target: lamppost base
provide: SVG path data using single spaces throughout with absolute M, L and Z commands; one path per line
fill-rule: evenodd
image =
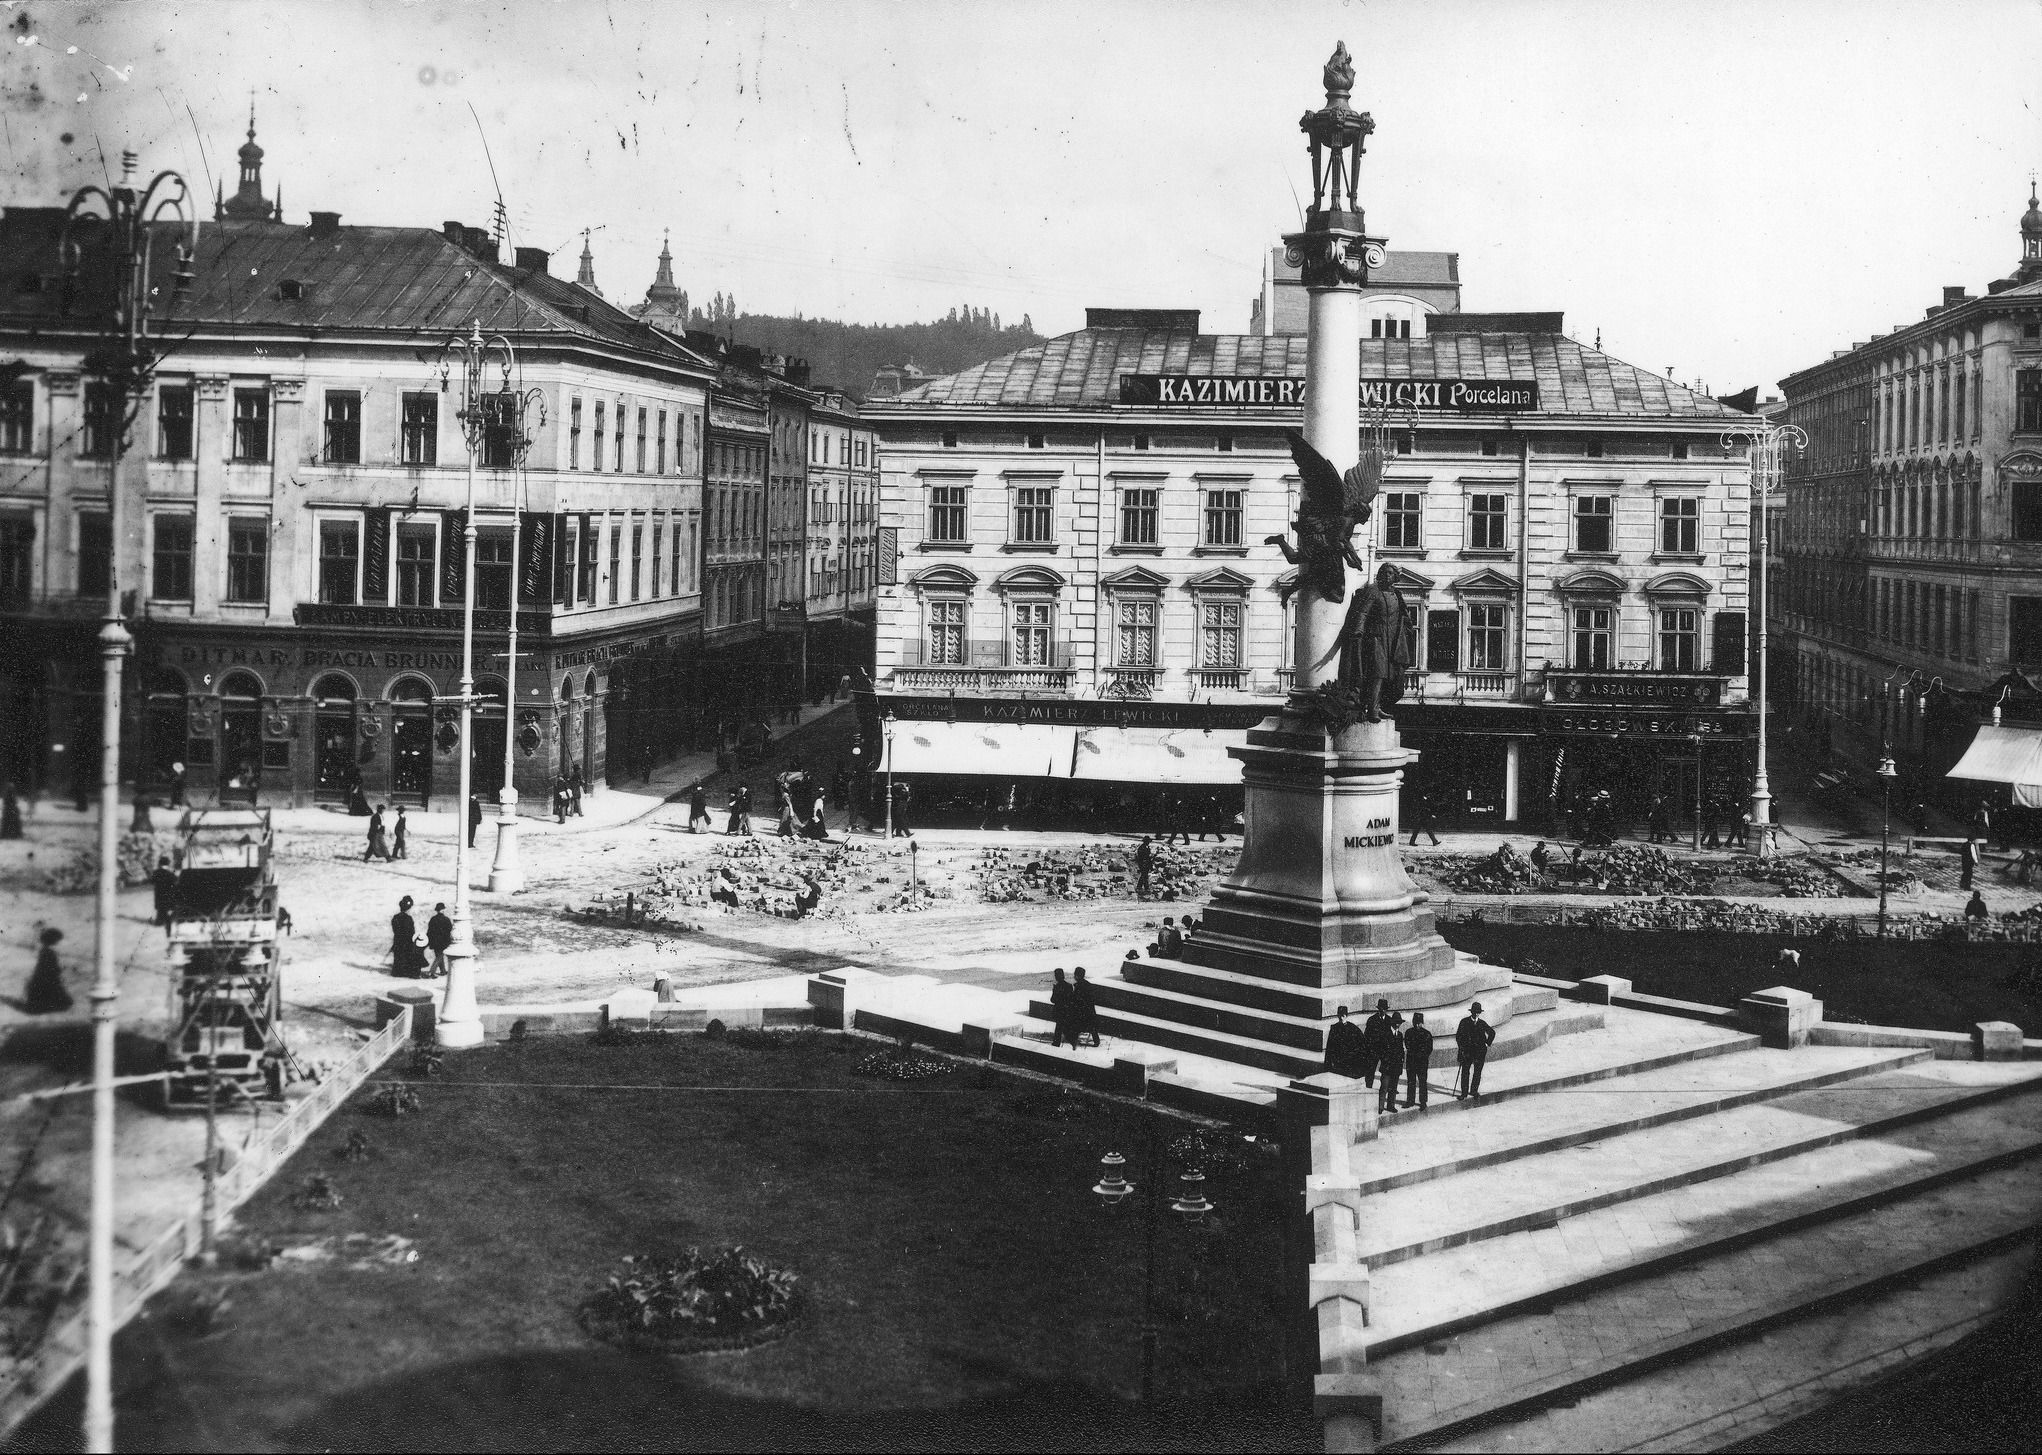
M 513 894 L 523 891 L 524 881 L 518 851 L 517 793 L 514 787 L 507 785 L 499 793 L 501 816 L 497 821 L 497 836 L 494 855 L 486 886 L 490 893 Z
M 1773 857 L 1775 849 L 1773 833 L 1774 827 L 1770 813 L 1772 797 L 1763 785 L 1755 788 L 1750 797 L 1750 826 L 1754 840 L 1753 851 L 1758 858 L 1764 859 Z
M 486 1040 L 475 995 L 475 969 L 478 956 L 464 916 L 455 923 L 454 939 L 447 952 L 447 985 L 435 1023 L 434 1042 L 444 1048 L 458 1049 L 476 1046 Z

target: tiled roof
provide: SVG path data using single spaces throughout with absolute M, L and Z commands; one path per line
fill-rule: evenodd
M 1121 373 L 1303 378 L 1308 341 L 1302 336 L 1212 335 L 1141 329 L 1087 329 L 907 389 L 899 398 L 868 401 L 869 413 L 926 406 L 1029 409 L 1094 409 L 1118 404 Z M 1360 372 L 1364 379 L 1441 379 L 1537 381 L 1541 416 L 1708 418 L 1741 417 L 1737 411 L 1655 373 L 1628 364 L 1558 334 L 1479 333 L 1406 340 L 1362 339 Z
M 165 307 L 160 305 L 152 330 L 170 336 L 188 330 L 377 330 L 436 341 L 478 319 L 485 332 L 579 337 L 680 363 L 701 363 L 690 351 L 616 307 L 560 278 L 476 258 L 438 231 L 423 228 L 344 226 L 318 237 L 303 225 L 262 222 L 205 222 L 201 227 L 192 287 Z M 107 286 L 103 259 L 89 254 L 76 299 L 65 309 L 58 244 L 62 215 L 51 209 L 9 209 L 0 221 L 0 328 L 89 319 L 93 291 Z M 161 299 L 171 299 L 174 249 L 182 229 L 159 228 L 153 262 Z M 298 297 L 284 297 L 285 281 L 297 284 Z

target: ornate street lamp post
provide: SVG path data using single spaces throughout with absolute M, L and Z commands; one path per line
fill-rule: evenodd
M 87 186 L 73 195 L 66 211 L 59 251 L 69 280 L 76 283 L 88 247 L 102 244 L 114 270 L 107 342 L 84 359 L 84 372 L 118 395 L 122 409 L 109 444 L 109 547 L 107 611 L 98 639 L 103 667 L 95 977 L 90 994 L 94 1041 L 94 1101 L 88 1255 L 86 1449 L 96 1452 L 114 1448 L 111 1385 L 115 1034 L 119 982 L 115 956 L 115 909 L 118 884 L 118 793 L 123 661 L 132 643 L 123 621 L 120 542 L 127 519 L 119 476 L 127 439 L 151 383 L 159 353 L 148 334 L 159 291 L 152 275 L 155 224 L 168 219 L 187 232 L 177 246 L 172 299 L 191 285 L 198 223 L 184 178 L 172 171 L 160 172 L 139 193 L 135 187 L 136 154 L 125 151 L 121 182 L 110 188 Z
M 1140 1328 L 1142 1351 L 1141 1402 L 1145 1411 L 1154 1411 L 1154 1375 L 1158 1337 L 1154 1311 L 1154 1280 L 1156 1240 L 1162 1196 L 1162 1165 L 1156 1119 L 1149 1117 L 1146 1178 L 1149 1191 L 1142 1201 L 1144 1212 L 1144 1273 L 1142 1317 Z M 1091 1189 L 1108 1211 L 1122 1205 L 1138 1188 L 1124 1177 L 1126 1159 L 1116 1150 L 1102 1156 L 1100 1179 Z M 1190 1167 L 1181 1175 L 1182 1191 L 1170 1204 L 1171 1210 L 1191 1226 L 1202 1222 L 1215 1208 L 1203 1195 L 1205 1180 L 1200 1170 Z
M 893 836 L 894 791 L 893 772 L 893 743 L 896 720 L 894 715 L 890 710 L 882 720 L 885 757 L 886 799 L 885 834 L 889 842 Z
M 516 680 L 522 562 L 521 547 L 522 514 L 514 498 L 510 555 L 512 576 L 508 603 L 503 780 L 498 796 L 500 816 L 497 822 L 497 839 L 487 886 L 491 893 L 513 894 L 522 890 L 524 883 L 517 847 L 517 792 L 514 781 L 514 757 L 516 738 Z M 518 393 L 505 389 L 494 406 L 503 414 L 499 421 L 511 468 L 521 469 L 537 431 L 546 421 L 543 391 L 535 387 Z M 515 351 L 504 341 L 514 371 L 516 367 Z
M 500 336 L 483 337 L 477 320 L 466 337 L 456 335 L 442 346 L 440 365 L 440 389 L 445 393 L 457 368 L 460 374 L 461 401 L 458 413 L 467 449 L 466 507 L 464 521 L 464 581 L 462 661 L 458 695 L 434 700 L 459 706 L 459 758 L 452 940 L 447 949 L 447 984 L 435 1029 L 436 1043 L 451 1048 L 474 1046 L 484 1039 L 475 989 L 476 950 L 472 930 L 467 821 L 472 793 L 474 677 L 473 662 L 477 546 L 476 499 L 478 467 L 485 442 L 504 422 L 499 400 L 510 394 L 516 357 L 508 341 Z M 491 365 L 500 371 L 500 387 L 493 391 L 484 387 Z M 516 590 L 514 561 L 511 605 L 515 616 Z
M 1769 615 L 1770 608 L 1767 569 L 1769 554 L 1769 504 L 1782 476 L 1786 450 L 1806 448 L 1808 435 L 1798 426 L 1766 421 L 1726 429 L 1722 437 L 1727 450 L 1741 439 L 1749 442 L 1752 490 L 1760 505 L 1754 579 L 1759 589 L 1753 615 L 1756 621 L 1757 743 L 1751 807 L 1752 828 L 1757 837 L 1756 852 L 1761 859 L 1774 854 L 1774 826 L 1771 817 L 1767 754 Z
M 1878 935 L 1882 939 L 1886 936 L 1888 886 L 1888 853 L 1890 838 L 1890 804 L 1891 786 L 1897 775 L 1897 769 L 1888 745 L 1882 744 L 1882 758 L 1876 771 L 1882 782 L 1882 835 L 1880 869 L 1880 886 L 1878 916 Z

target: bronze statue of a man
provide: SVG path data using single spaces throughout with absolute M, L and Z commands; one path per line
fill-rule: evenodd
M 1384 562 L 1371 583 L 1354 593 L 1337 640 L 1339 650 L 1338 683 L 1341 689 L 1358 694 L 1367 722 L 1381 722 L 1384 709 L 1393 705 L 1401 696 L 1405 674 L 1411 664 L 1405 627 L 1405 603 L 1395 585 L 1396 567 Z

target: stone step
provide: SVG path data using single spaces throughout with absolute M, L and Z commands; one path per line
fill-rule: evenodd
M 1599 1140 L 1380 1192 L 1365 1200 L 1356 1256 L 1376 1268 L 1565 1221 L 1570 1218 L 1848 1142 L 1860 1143 L 1860 1156 L 1871 1160 L 1883 1149 L 1922 1141 L 1925 1122 L 2033 1092 L 2034 1080 L 2007 1080 L 1979 1087 L 1933 1075 L 1934 1062 L 1924 1068 L 1871 1073 L 1837 1087 L 1797 1092 L 1690 1121 L 1611 1135 Z
M 1322 985 L 1329 963 L 1347 966 L 1345 978 L 1387 985 L 1451 969 L 1458 952 L 1434 931 L 1413 932 L 1379 944 L 1344 944 L 1325 938 L 1334 932 L 1315 922 L 1305 926 L 1281 919 L 1265 920 L 1228 911 L 1216 902 L 1209 907 L 1198 931 L 1186 944 L 1185 962 L 1308 986 Z M 1356 926 L 1379 932 L 1383 926 Z M 1285 930 L 1295 931 L 1294 938 L 1286 938 Z
M 1624 1278 L 1558 1288 L 1539 1301 L 1520 1301 L 1475 1324 L 1433 1330 L 1370 1348 L 1369 1365 L 1384 1387 L 1385 1446 L 1420 1442 L 1433 1449 L 1458 1434 L 1483 1429 L 1479 1448 L 1626 1448 L 1634 1442 L 1604 1428 L 1594 1446 L 1514 1441 L 1497 1422 L 1545 1409 L 1729 1344 L 1745 1343 L 1749 1352 L 1729 1366 L 1783 1387 L 1857 1360 L 1860 1350 L 1836 1348 L 1835 1336 L 1813 1341 L 1758 1336 L 1843 1305 L 1858 1319 L 1882 1296 L 1901 1296 L 1935 1273 L 2010 1248 L 2032 1237 L 2033 1209 L 2042 1198 L 2042 1158 L 2005 1148 L 1993 1158 L 1908 1179 L 1874 1204 L 1853 1198 L 1845 1215 L 1761 1227 L 1752 1237 L 1715 1239 L 1680 1256 L 1633 1267 Z M 1660 1411 L 1623 1401 L 1636 1417 L 1673 1429 L 1692 1420 L 1696 1409 L 1735 1403 L 1718 1392 L 1693 1389 Z M 1372 1295 L 1379 1304 L 1396 1295 L 1378 1284 Z M 1780 1367 L 1788 1350 L 1802 1367 Z M 1653 1432 L 1642 1423 L 1633 1437 L 1647 1440 Z M 1919 1324 L 1901 1339 L 1926 1331 Z
M 1474 998 L 1512 982 L 1507 967 L 1487 965 L 1471 956 L 1459 955 L 1451 967 L 1417 979 L 1388 984 L 1318 987 L 1290 985 L 1250 973 L 1205 967 L 1186 961 L 1155 958 L 1126 962 L 1117 969 L 1119 977 L 1134 984 L 1278 1014 L 1317 1019 L 1329 1018 L 1342 1004 L 1354 1015 L 1365 1017 L 1379 999 L 1387 999 L 1393 1011 L 1425 1010 Z
M 1400 1121 L 1367 1150 L 1362 1193 L 1386 1191 L 1623 1133 L 1687 1120 L 1930 1060 L 1928 1051 L 1804 1046 L 1793 1050 L 1754 1049 L 1738 1054 L 1631 1071 L 1590 1084 L 1554 1089 L 1525 1088 L 1529 1094 L 1483 1108 L 1482 1117 L 1428 1118 Z

